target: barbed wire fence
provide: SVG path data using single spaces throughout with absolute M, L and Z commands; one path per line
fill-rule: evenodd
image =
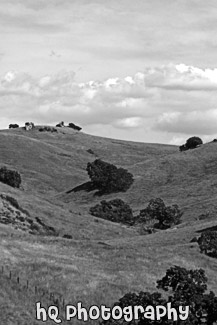
M 19 271 L 10 269 L 8 266 L 1 266 L 0 269 L 0 277 L 4 279 L 6 281 L 8 281 L 12 283 L 18 287 L 20 291 L 27 292 L 25 293 L 35 297 L 34 301 L 43 301 L 47 306 L 49 305 L 53 305 L 57 306 L 60 310 L 64 310 L 67 304 L 62 294 L 56 291 L 53 291 L 48 288 L 46 288 L 32 282 L 28 278 L 23 275 L 20 274 Z

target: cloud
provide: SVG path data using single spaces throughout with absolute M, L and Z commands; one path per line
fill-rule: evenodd
M 205 135 L 209 135 L 216 134 L 217 130 L 216 131 L 217 119 L 217 108 L 213 109 L 209 109 L 206 111 L 199 111 L 195 110 L 190 112 L 185 113 L 181 112 L 169 113 L 163 113 L 159 118 L 156 124 L 155 123 L 155 128 L 158 130 L 164 131 L 172 133 L 192 134 Z
M 203 90 L 217 90 L 217 69 L 202 69 L 191 66 L 188 66 L 184 64 L 175 65 L 171 64 L 170 65 L 164 66 L 157 68 L 153 69 L 151 68 L 147 69 L 144 76 L 147 86 L 151 87 L 155 87 L 174 90 L 187 90 L 191 91 L 196 90 L 194 91 Z
M 36 12 L 27 6 L 23 3 L 18 1 L 16 3 L 12 1 L 11 3 L 9 2 L 4 2 L 4 1 L 0 3 L 0 18 L 2 25 L 2 30 L 7 30 L 13 31 L 16 27 L 16 34 L 18 29 L 22 29 L 25 33 L 29 34 L 31 30 L 36 32 L 53 33 L 59 33 L 68 30 L 65 20 L 64 23 L 53 11 L 53 16 L 51 11 L 43 11 L 41 7 L 40 15 Z
M 116 121 L 115 121 L 114 125 L 120 128 L 137 128 L 137 127 L 142 125 L 143 119 L 140 117 L 128 117 L 130 118 L 126 118 L 120 119 Z
M 108 134 L 109 125 L 121 138 L 121 134 L 127 134 L 124 130 L 132 131 L 139 135 L 137 140 L 141 140 L 141 131 L 145 134 L 157 134 L 165 136 L 165 141 L 177 143 L 181 139 L 188 135 L 198 135 L 211 136 L 216 134 L 217 116 L 217 92 L 213 91 L 217 86 L 217 69 L 203 69 L 182 64 L 176 65 L 171 64 L 154 68 L 146 68 L 143 72 L 139 72 L 132 76 L 108 78 L 103 81 L 76 82 L 76 74 L 72 71 L 64 71 L 54 75 L 46 75 L 42 77 L 36 78 L 28 74 L 14 71 L 8 72 L 0 81 L 0 105 L 1 117 L 10 118 L 17 119 L 24 122 L 27 118 L 39 123 L 55 123 L 61 120 L 77 122 L 88 129 L 94 129 L 90 126 L 97 125 L 97 129 Z

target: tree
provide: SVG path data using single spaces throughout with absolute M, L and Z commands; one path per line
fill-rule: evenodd
M 162 218 L 161 221 L 158 217 L 159 222 L 163 225 L 169 226 L 173 225 L 177 225 L 181 222 L 180 220 L 183 214 L 183 212 L 181 212 L 177 204 L 175 204 L 171 206 L 166 206 L 165 210 L 165 214 Z
M 19 173 L 17 171 L 8 169 L 6 167 L 2 167 L 1 169 L 0 167 L 0 181 L 6 184 L 16 188 L 19 188 L 21 183 L 21 177 Z
M 189 270 L 179 266 L 174 266 L 172 267 L 166 271 L 166 275 L 160 280 L 157 281 L 157 288 L 163 289 L 163 290 L 167 291 L 170 289 L 174 292 L 181 292 L 185 298 L 186 299 L 190 299 L 193 295 L 198 294 L 203 294 L 207 289 L 207 277 L 205 276 L 205 272 L 203 269 Z
M 166 291 L 170 290 L 170 295 L 168 299 L 174 306 L 185 305 L 189 305 L 190 309 L 189 318 L 185 324 L 194 325 L 208 324 L 210 325 L 217 321 L 217 316 L 216 312 L 217 308 L 217 299 L 213 292 L 206 293 L 207 287 L 207 278 L 203 269 L 189 270 L 178 266 L 174 266 L 167 270 L 166 275 L 162 279 L 157 281 L 157 288 L 162 289 Z
M 133 215 L 132 210 L 129 205 L 120 199 L 113 199 L 115 200 L 107 201 L 104 200 L 95 206 L 90 208 L 90 214 L 96 217 L 108 220 L 115 222 L 127 224 L 132 224 L 133 222 Z
M 206 255 L 210 255 L 214 257 L 217 257 L 217 232 L 215 231 L 207 231 L 203 233 L 202 233 L 200 237 L 198 239 L 198 244 L 200 248 L 201 253 L 205 253 Z
M 162 297 L 161 293 L 157 292 L 152 293 L 148 292 L 128 293 L 121 298 L 112 306 L 119 306 L 122 308 L 129 306 L 141 306 L 145 309 L 147 305 L 155 307 L 158 305 L 165 306 L 169 303 L 171 303 L 171 307 L 178 310 L 179 306 L 189 306 L 190 312 L 189 310 L 188 318 L 184 321 L 176 320 L 169 320 L 166 316 L 161 318 L 159 321 L 155 320 L 145 319 L 142 313 L 139 314 L 139 319 L 131 322 L 125 322 L 122 316 L 121 320 L 112 321 L 114 320 L 103 321 L 100 325 L 121 325 L 125 324 L 136 325 L 154 325 L 158 324 L 165 325 L 173 324 L 193 325 L 199 325 L 203 324 L 208 325 L 213 325 L 217 320 L 217 298 L 212 291 L 207 294 L 207 278 L 204 270 L 200 269 L 192 270 L 188 270 L 179 266 L 174 266 L 166 271 L 166 275 L 162 279 L 157 281 L 157 288 L 164 290 L 168 294 L 164 297 Z
M 133 175 L 127 171 L 128 170 L 122 168 L 118 168 L 114 165 L 103 161 L 99 159 L 97 159 L 93 162 L 89 162 L 87 165 L 87 171 L 93 185 L 95 187 L 101 191 L 103 193 L 109 193 L 121 191 L 127 191 L 132 184 L 133 182 Z
M 148 205 L 145 209 L 141 210 L 138 219 L 141 222 L 147 222 L 151 220 L 158 220 L 159 222 L 160 227 L 164 228 L 165 227 L 169 227 L 172 225 L 176 225 L 180 223 L 180 220 L 183 213 L 179 209 L 178 205 L 166 206 L 164 202 L 161 198 L 154 198 L 156 199 L 151 199 Z
M 189 138 L 186 142 L 185 146 L 189 149 L 193 149 L 197 147 L 199 145 L 203 144 L 202 140 L 201 139 L 201 138 L 195 136 L 190 138 Z

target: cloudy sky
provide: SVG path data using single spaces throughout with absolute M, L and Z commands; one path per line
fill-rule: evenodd
M 82 126 L 84 131 L 92 134 L 115 138 L 146 142 L 181 144 L 190 136 L 197 135 L 207 142 L 217 135 L 217 0 L 189 0 L 75 0 L 0 0 L 0 128 L 7 128 L 9 123 L 17 123 L 22 125 L 25 121 L 32 121 L 38 124 L 55 124 L 60 121 L 73 122 Z

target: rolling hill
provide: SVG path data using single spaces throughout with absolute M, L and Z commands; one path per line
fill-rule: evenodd
M 7 195 L 17 200 L 20 210 L 36 223 L 37 218 L 48 227 L 54 227 L 60 236 L 34 235 L 22 229 L 16 224 L 0 224 L 0 280 L 1 284 L 0 307 L 1 319 L 4 325 L 31 324 L 40 324 L 35 319 L 35 302 L 39 300 L 48 305 L 51 293 L 63 304 L 68 302 L 72 304 L 81 301 L 84 306 L 104 304 L 109 306 L 128 291 L 154 290 L 156 281 L 165 274 L 166 269 L 174 264 L 189 268 L 204 268 L 209 280 L 209 288 L 217 292 L 216 274 L 217 268 L 217 260 L 199 253 L 198 244 L 189 242 L 200 230 L 217 225 L 216 213 L 217 205 L 217 143 L 209 143 L 193 150 L 179 152 L 178 147 L 169 145 L 140 143 L 97 137 L 78 132 L 66 127 L 58 129 L 58 133 L 42 132 L 37 128 L 27 132 L 21 128 L 0 131 L 0 165 L 19 171 L 22 178 L 22 188 L 16 189 L 0 182 L 1 195 Z M 93 217 L 88 213 L 90 207 L 105 199 L 121 198 L 131 206 L 135 215 L 148 204 L 149 200 L 159 196 L 169 205 L 177 203 L 183 211 L 182 223 L 175 228 L 148 235 L 140 235 L 137 229 Z M 87 191 L 83 185 L 89 180 L 86 170 L 87 163 L 98 158 L 127 169 L 134 175 L 134 183 L 127 192 L 99 196 L 93 191 Z M 197 218 L 202 214 L 207 214 L 205 218 Z M 72 239 L 62 238 L 68 234 Z M 76 324 L 75 320 L 65 323 Z M 7 206 L 11 209 L 9 202 Z

